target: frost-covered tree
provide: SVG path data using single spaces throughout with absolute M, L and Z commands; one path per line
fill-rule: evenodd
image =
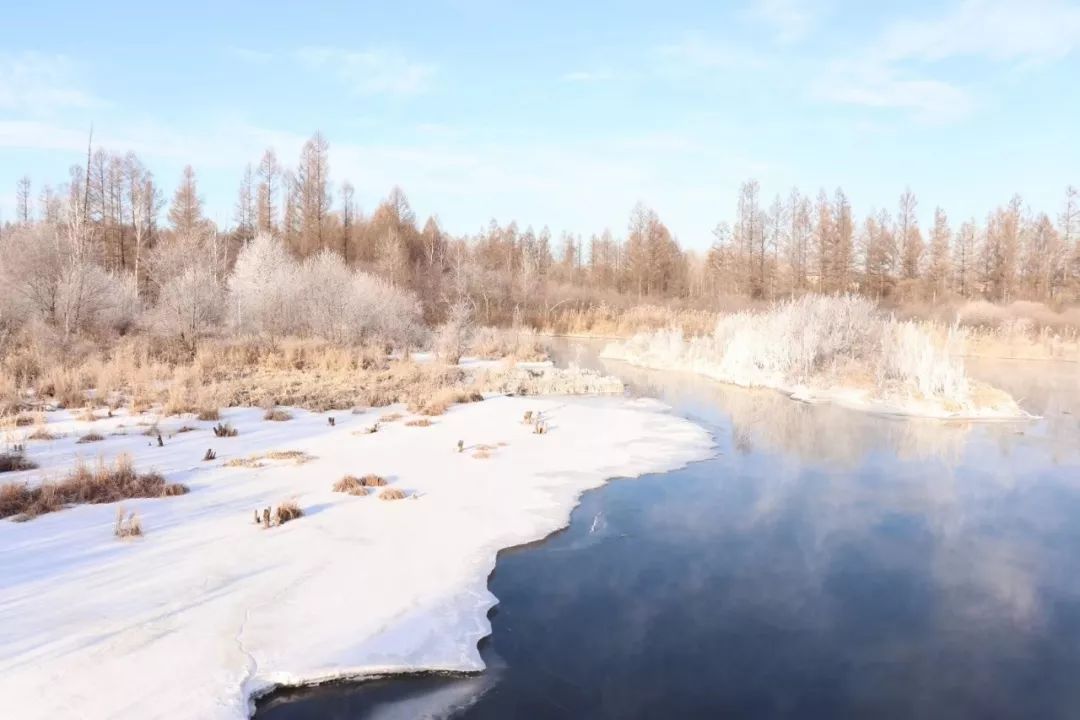
M 466 302 L 462 301 L 454 304 L 451 308 L 446 321 L 437 329 L 435 337 L 435 351 L 438 358 L 443 362 L 449 364 L 454 364 L 458 363 L 470 343 L 473 331 L 473 314 L 471 306 Z
M 218 282 L 211 268 L 205 263 L 191 263 L 182 272 L 168 280 L 162 287 L 151 315 L 151 327 L 156 333 L 176 339 L 193 351 L 198 341 L 218 328 L 223 314 L 224 290 Z
M 254 334 L 284 335 L 296 330 L 299 310 L 297 303 L 299 285 L 295 264 L 283 243 L 269 234 L 261 233 L 239 251 L 233 270 L 227 281 L 229 318 L 232 325 L 238 332 Z

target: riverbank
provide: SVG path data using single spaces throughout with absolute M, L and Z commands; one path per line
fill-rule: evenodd
M 313 413 L 292 409 L 289 422 L 267 421 L 261 409 L 225 409 L 220 420 L 237 428 L 236 437 L 214 438 L 210 423 L 187 416 L 161 421 L 162 446 L 121 414 L 89 423 L 63 411 L 49 414 L 49 423 L 64 434 L 29 454 L 40 466 L 33 477 L 61 475 L 77 458 L 110 460 L 128 453 L 136 470 L 155 470 L 190 489 L 185 496 L 123 501 L 141 519 L 142 537 L 115 539 L 117 504 L 77 506 L 22 522 L 0 521 L 0 553 L 6 571 L 0 593 L 0 687 L 6 711 L 19 718 L 243 718 L 252 712 L 252 698 L 277 687 L 391 671 L 482 669 L 476 643 L 490 631 L 486 613 L 496 601 L 486 587 L 498 550 L 542 538 L 565 525 L 581 493 L 613 477 L 667 471 L 712 453 L 707 432 L 668 413 L 658 403 L 620 398 L 497 398 L 452 407 L 446 415 L 415 423 L 403 405 L 358 413 Z M 344 475 L 379 474 L 388 484 L 362 497 L 332 491 Z M 285 524 L 265 527 L 253 521 L 254 511 L 292 500 L 304 515 Z M 106 438 L 91 445 L 77 443 L 92 427 Z M 383 489 L 401 490 L 403 500 L 379 500 Z M 202 462 L 208 448 L 215 460 Z

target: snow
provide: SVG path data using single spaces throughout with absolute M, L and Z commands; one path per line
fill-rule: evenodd
M 259 409 L 228 409 L 222 417 L 240 430 L 237 438 L 214 438 L 207 423 L 186 417 L 161 420 L 164 448 L 126 416 L 86 423 L 62 411 L 48 413 L 49 428 L 68 435 L 55 441 L 28 442 L 28 455 L 41 469 L 2 476 L 1 481 L 57 476 L 79 456 L 89 459 L 131 453 L 137 470 L 156 469 L 192 490 L 185 496 L 124 501 L 125 509 L 139 512 L 145 536 L 119 541 L 112 534 L 117 505 L 83 505 L 22 522 L 0 521 L 0 688 L 6 718 L 247 718 L 255 697 L 276 686 L 406 670 L 481 670 L 477 642 L 491 631 L 486 613 L 497 602 L 486 586 L 499 549 L 536 540 L 565 525 L 580 494 L 612 477 L 667 471 L 712 454 L 708 433 L 656 403 L 618 398 L 498 398 L 455 407 L 425 428 L 384 421 L 376 434 L 357 433 L 400 405 L 353 414 L 294 412 L 291 422 L 267 422 Z M 392 502 L 333 493 L 330 486 L 344 474 L 378 473 L 411 497 Z M 253 523 L 253 511 L 295 497 L 306 515 L 283 526 L 264 529 Z M 301 450 L 315 457 L 307 464 L 268 460 L 262 468 L 224 468 L 225 461 L 274 450 Z M 536 436 L 521 420 L 526 410 L 544 413 L 550 433 Z M 107 436 L 103 442 L 77 446 L 76 439 L 90 429 Z M 492 445 L 489 459 L 473 458 L 472 446 Z M 207 447 L 217 451 L 217 461 L 200 462 Z M 174 436 L 181 424 L 198 429 Z

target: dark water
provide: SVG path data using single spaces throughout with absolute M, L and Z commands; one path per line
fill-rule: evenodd
M 639 392 L 661 398 L 714 432 L 720 455 L 674 473 L 619 480 L 586 495 L 567 529 L 538 544 L 501 552 L 490 586 L 501 602 L 492 615 L 493 635 L 481 647 L 491 670 L 477 676 L 403 678 L 282 693 L 259 706 L 262 720 L 442 717 L 469 718 L 672 718 L 697 717 L 840 718 L 1076 718 L 1080 716 L 1080 377 L 1076 366 L 1002 364 L 978 366 L 977 373 L 1007 388 L 1046 419 L 1024 424 L 972 424 L 893 420 L 830 407 L 795 403 L 774 393 L 732 389 L 694 377 L 610 365 Z M 589 352 L 563 348 L 564 356 L 599 364 Z

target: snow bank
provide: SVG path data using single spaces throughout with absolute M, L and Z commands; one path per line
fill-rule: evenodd
M 601 356 L 649 368 L 685 370 L 739 386 L 774 388 L 806 401 L 829 401 L 860 409 L 886 413 L 929 417 L 1003 419 L 1029 417 L 1008 394 L 970 379 L 965 372 L 962 355 L 963 334 L 957 327 L 941 328 L 937 335 L 927 326 L 882 315 L 869 300 L 854 297 L 809 296 L 779 304 L 767 312 L 722 315 L 711 335 L 687 338 L 677 329 L 640 334 L 625 342 L 608 344 Z
M 28 454 L 42 469 L 19 474 L 22 479 L 59 474 L 81 455 L 89 459 L 132 453 L 136 469 L 156 469 L 192 489 L 185 497 L 127 500 L 123 506 L 140 514 L 145 536 L 122 542 L 112 537 L 116 505 L 79 506 L 24 522 L 0 521 L 0 689 L 4 716 L 22 718 L 244 718 L 253 710 L 251 698 L 275 686 L 402 670 L 481 670 L 476 643 L 490 631 L 486 613 L 496 601 L 485 584 L 500 549 L 538 539 L 565 525 L 580 494 L 612 477 L 664 471 L 711 454 L 711 440 L 702 429 L 651 404 L 617 398 L 559 399 L 500 397 L 453 408 L 428 428 L 383 421 L 377 434 L 361 432 L 398 405 L 359 415 L 337 413 L 332 428 L 324 415 L 295 411 L 292 422 L 265 422 L 257 409 L 226 410 L 222 417 L 240 430 L 236 438 L 215 439 L 206 424 L 187 417 L 161 420 L 165 447 L 142 435 L 129 416 L 82 423 L 63 411 L 49 413 L 50 425 L 68 435 L 55 441 L 29 443 Z M 331 493 L 331 484 L 348 474 L 380 473 L 411 498 L 395 502 Z M 284 526 L 262 530 L 253 523 L 253 510 L 295 497 L 306 515 Z M 228 460 L 274 450 L 300 450 L 315 457 L 305 464 L 269 461 L 258 469 L 223 467 Z M 520 420 L 527 410 L 544 413 L 550 433 L 538 436 Z M 75 443 L 91 426 L 108 439 L 90 446 Z M 200 462 L 207 447 L 218 452 L 214 463 Z M 474 445 L 489 449 L 474 458 Z M 176 434 L 183 424 L 197 429 Z

